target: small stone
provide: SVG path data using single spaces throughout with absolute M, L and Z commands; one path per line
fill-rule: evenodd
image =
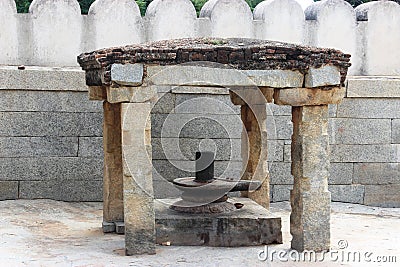
M 125 232 L 125 226 L 124 222 L 115 222 L 115 232 L 118 234 L 124 234 Z
M 116 231 L 116 228 L 114 223 L 113 222 L 109 222 L 103 221 L 102 223 L 102 227 L 103 233 L 112 233 Z
M 112 81 L 120 85 L 133 86 L 140 86 L 143 82 L 143 77 L 144 73 L 143 70 L 143 64 L 113 64 L 111 67 L 111 81 Z
M 305 87 L 310 88 L 326 86 L 331 86 L 340 85 L 341 81 L 341 75 L 339 69 L 335 66 L 327 65 L 320 68 L 310 68 L 308 72 L 305 77 Z

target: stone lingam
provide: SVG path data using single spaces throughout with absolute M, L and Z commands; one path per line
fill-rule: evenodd
M 338 104 L 345 95 L 344 87 L 350 56 L 337 50 L 311 47 L 262 40 L 244 39 L 197 38 L 161 41 L 152 43 L 102 49 L 80 55 L 77 60 L 85 72 L 91 100 L 104 101 L 104 213 L 103 231 L 111 231 L 123 221 L 125 226 L 126 255 L 155 253 L 155 243 L 169 242 L 173 245 L 198 245 L 231 246 L 277 243 L 282 242 L 280 219 L 269 212 L 269 179 L 267 155 L 266 103 L 292 106 L 293 133 L 291 147 L 292 174 L 294 179 L 291 201 L 292 210 L 290 222 L 293 248 L 299 251 L 308 250 L 321 251 L 330 249 L 330 194 L 327 181 L 329 174 L 328 104 Z M 242 144 L 243 174 L 239 181 L 229 182 L 231 189 L 243 190 L 241 198 L 226 200 L 226 182 L 213 178 L 210 165 L 199 170 L 195 178 L 178 179 L 173 182 L 183 189 L 182 199 L 154 200 L 152 177 L 151 130 L 150 111 L 157 101 L 160 91 L 182 85 L 193 90 L 202 86 L 228 88 L 233 104 L 241 106 L 241 118 L 243 123 Z M 216 194 L 208 194 L 214 190 L 204 190 L 214 184 L 213 189 L 220 183 L 223 189 Z M 222 209 L 213 209 L 217 203 L 225 203 Z M 242 183 L 245 179 L 252 183 Z
M 214 176 L 214 152 L 196 152 L 196 177 L 177 178 L 173 182 L 182 192 L 181 199 L 165 199 L 156 205 L 156 223 L 157 243 L 168 243 L 178 245 L 199 245 L 220 246 L 244 246 L 277 243 L 282 243 L 281 219 L 268 212 L 265 208 L 246 198 L 228 198 L 228 192 L 260 190 L 261 181 L 248 181 L 231 178 L 219 178 Z M 160 203 L 172 203 L 169 208 Z
M 190 177 L 178 178 L 173 181 L 174 185 L 180 190 L 182 191 L 181 199 L 169 207 L 173 210 L 181 212 L 198 214 L 230 212 L 243 207 L 244 204 L 228 202 L 228 192 L 247 191 L 260 189 L 261 183 L 260 181 L 248 181 L 232 178 L 219 178 L 214 176 L 214 153 L 209 151 L 204 152 L 196 152 L 196 170 L 195 177 Z

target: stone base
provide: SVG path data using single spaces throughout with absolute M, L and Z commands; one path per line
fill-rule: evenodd
M 102 226 L 103 233 L 111 233 L 124 234 L 124 222 L 119 222 L 121 221 L 115 222 L 107 222 L 103 221 Z
M 179 199 L 159 199 L 155 201 L 156 225 L 156 244 L 168 244 L 181 246 L 188 245 L 199 246 L 203 245 L 212 246 L 232 247 L 241 246 L 248 246 L 277 243 L 282 243 L 281 218 L 273 215 L 269 211 L 248 198 L 230 198 L 228 201 L 232 203 L 240 203 L 244 205 L 242 208 L 227 213 L 211 214 L 195 214 L 181 213 L 170 209 L 169 206 Z
M 215 214 L 191 214 L 178 212 L 168 208 L 179 199 L 159 199 L 155 201 L 156 225 L 156 244 L 164 244 L 168 243 L 172 245 L 183 246 L 187 245 L 194 246 L 200 246 L 202 245 L 227 247 L 246 246 L 261 245 L 265 244 L 282 243 L 281 218 L 273 215 L 269 211 L 248 198 L 230 198 L 229 200 L 232 204 L 239 203 L 244 206 L 231 212 Z M 124 222 L 103 222 L 103 233 L 115 232 L 118 234 L 124 234 Z

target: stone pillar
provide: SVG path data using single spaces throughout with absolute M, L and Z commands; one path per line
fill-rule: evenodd
M 103 105 L 104 115 L 103 129 L 104 161 L 103 197 L 103 232 L 113 232 L 115 228 L 114 222 L 123 221 L 124 212 L 123 211 L 123 185 L 122 162 L 121 137 L 121 104 L 111 104 L 105 101 Z
M 266 115 L 266 104 L 255 104 L 251 105 L 241 105 L 241 116 L 245 128 L 242 134 L 242 157 L 245 170 L 242 180 L 257 180 L 262 181 L 261 189 L 256 191 L 242 192 L 242 196 L 250 198 L 259 204 L 268 209 L 270 200 L 269 193 L 269 176 L 267 158 L 267 144 Z
M 125 238 L 126 255 L 145 254 L 155 254 L 155 224 L 154 201 L 152 178 L 151 133 L 151 126 L 150 113 L 152 107 L 150 102 L 144 103 L 121 103 L 122 136 L 123 181 L 124 208 Z
M 294 128 L 291 147 L 292 153 L 292 173 L 294 177 L 294 184 L 290 199 L 292 211 L 290 218 L 290 231 L 293 238 L 290 246 L 297 251 L 311 250 L 318 251 L 329 250 L 330 246 L 330 204 L 331 198 L 328 189 L 329 162 L 328 127 L 328 105 L 322 105 L 320 106 L 305 106 L 292 108 L 292 119 Z

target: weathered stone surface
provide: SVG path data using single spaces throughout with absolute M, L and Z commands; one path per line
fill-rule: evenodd
M 338 104 L 330 104 L 328 105 L 329 107 L 329 116 L 330 118 L 334 117 L 332 118 L 336 117 L 337 110 Z
M 103 234 L 104 233 L 111 233 L 115 232 L 116 229 L 115 224 L 114 222 L 104 222 L 103 220 L 102 225 Z
M 267 112 L 268 116 L 291 116 L 292 107 L 291 106 L 283 105 L 277 105 L 272 103 L 268 103 L 267 106 Z M 335 104 L 329 104 L 329 116 L 332 117 L 336 117 L 337 107 L 339 105 Z
M 0 201 L 7 200 L 11 200 L 18 199 L 19 195 L 18 188 L 19 182 L 15 181 L 0 181 Z
M 144 67 L 143 64 L 113 64 L 111 67 L 111 81 L 120 85 L 125 86 L 140 86 L 143 82 L 144 71 Z
M 292 190 L 293 186 L 291 185 L 274 185 L 273 188 L 272 194 L 272 198 L 273 202 L 287 201 L 290 200 L 290 191 Z
M 254 20 L 262 21 L 260 32 L 260 34 L 256 34 L 257 38 L 268 40 L 278 40 L 290 43 L 303 43 L 305 27 L 304 28 L 305 21 L 304 12 L 301 6 L 299 6 L 305 2 L 288 0 L 273 0 L 271 1 L 263 1 L 258 4 L 253 11 L 254 15 Z
M 118 234 L 124 234 L 125 232 L 125 223 L 123 222 L 117 222 L 113 223 L 115 224 L 115 232 Z
M 248 38 L 252 36 L 250 30 L 252 27 L 252 13 L 249 7 L 245 2 L 238 0 L 232 0 L 228 2 L 217 0 L 205 2 L 200 12 L 200 18 L 207 19 L 211 21 L 210 26 L 211 30 L 210 35 L 214 37 L 243 37 Z
M 106 92 L 107 90 L 107 101 L 110 103 L 119 103 L 126 102 L 139 103 L 149 101 L 156 98 L 157 92 L 155 86 L 143 87 L 124 87 L 119 87 L 115 88 L 111 87 L 107 87 Z
M 268 154 L 267 159 L 268 157 L 268 162 L 278 162 L 283 161 L 283 157 L 284 141 L 282 140 L 268 140 L 267 143 Z
M 391 119 L 363 119 L 341 118 L 332 118 L 329 120 L 330 130 L 329 128 L 330 138 L 330 144 L 359 144 L 357 145 L 366 144 L 391 144 Z
M 390 162 L 398 162 L 398 157 L 400 149 L 400 145 L 396 144 L 384 144 L 380 145 L 332 145 L 331 148 L 331 154 L 330 152 L 332 162 L 363 162 L 367 163 Z
M 195 152 L 200 151 L 212 151 L 216 148 L 215 159 L 228 161 L 230 160 L 237 161 L 241 160 L 241 139 L 207 139 L 207 140 L 187 138 L 152 138 L 152 151 L 153 159 L 183 160 L 195 160 Z
M 0 50 L 2 51 L 2 55 L 0 55 L 0 62 L 5 65 L 12 64 L 16 64 L 18 56 L 18 34 L 16 34 L 18 28 L 17 19 L 16 13 L 17 13 L 16 5 L 15 1 L 7 0 L 2 2 L 0 5 L 1 10 L 0 21 L 2 36 L 2 40 L 0 43 Z
M 248 70 L 242 72 L 247 75 L 257 86 L 263 86 L 276 88 L 299 87 L 303 87 L 304 75 L 298 71 L 284 70 Z
M 103 118 L 102 113 L 70 113 L 48 112 L 0 112 L 1 125 L 0 130 L 0 136 L 26 137 L 29 136 L 44 137 L 83 136 L 102 136 L 102 131 L 101 126 Z
M 29 38 L 30 42 L 26 44 L 31 46 L 32 56 L 29 64 L 36 66 L 75 66 L 75 57 L 82 50 L 81 43 L 83 40 L 82 28 L 83 22 L 81 15 L 80 5 L 75 1 L 34 1 L 29 7 L 29 12 L 32 17 L 31 23 L 32 31 Z M 62 15 L 54 16 L 49 15 L 56 10 L 63 10 Z
M 291 165 L 290 163 L 278 162 L 273 162 L 269 164 L 271 184 L 278 185 L 292 185 L 293 183 L 293 177 L 291 174 Z M 287 196 L 286 200 L 289 200 L 289 192 L 287 192 Z M 274 190 L 275 192 L 275 187 Z
M 307 35 L 304 37 L 308 45 L 320 47 L 333 47 L 352 55 L 351 60 L 352 65 L 349 69 L 349 72 L 353 72 L 355 67 L 356 67 L 354 63 L 358 61 L 361 56 L 360 44 L 355 43 L 360 39 L 357 39 L 356 17 L 354 9 L 347 1 L 335 0 L 324 1 L 314 4 L 313 1 L 304 0 L 298 1 L 306 6 L 303 6 L 307 24 L 305 34 Z
M 164 40 L 168 39 L 194 37 L 196 35 L 195 31 L 197 24 L 196 20 L 197 16 L 193 3 L 183 0 L 156 0 L 151 2 L 146 11 L 147 29 L 147 36 L 148 40 Z
M 81 91 L 86 92 L 88 89 L 85 83 L 85 72 L 77 68 L 64 68 L 34 67 L 28 66 L 23 70 L 18 70 L 16 66 L 2 66 L 0 69 L 0 89 L 13 90 L 32 90 L 55 91 Z
M 292 173 L 294 177 L 294 185 L 290 196 L 292 211 L 290 219 L 290 231 L 293 237 L 291 247 L 297 251 L 312 250 L 316 251 L 329 250 L 330 246 L 330 203 L 331 199 L 328 189 L 329 165 L 328 131 L 328 105 L 314 106 L 297 107 L 293 108 L 293 114 L 292 118 L 294 129 L 292 140 Z
M 347 97 L 350 98 L 396 98 L 400 97 L 400 92 L 398 89 L 400 86 L 400 78 L 387 76 L 388 77 L 364 76 L 352 76 L 347 79 Z
M 330 167 L 329 180 L 328 180 L 330 185 L 345 185 L 350 184 L 352 183 L 353 175 L 353 163 L 331 163 Z
M 258 190 L 254 191 L 242 192 L 242 196 L 247 196 L 263 207 L 268 209 L 270 200 L 270 190 L 269 185 L 270 181 L 268 169 L 267 131 L 266 126 L 267 117 L 266 108 L 266 104 L 260 104 L 262 105 L 242 106 L 241 109 L 241 117 L 245 128 L 242 133 L 242 154 L 243 166 L 245 170 L 242 177 L 243 180 L 253 180 L 262 182 L 261 186 Z
M 92 21 L 92 27 L 96 30 L 87 29 L 87 33 L 84 35 L 86 40 L 91 37 L 93 45 L 96 49 L 106 47 L 110 47 L 123 44 L 136 43 L 140 43 L 144 40 L 143 31 L 142 20 L 139 7 L 135 1 L 124 0 L 120 0 L 117 5 L 109 0 L 98 1 L 91 4 L 87 17 Z
M 153 167 L 153 174 L 152 172 L 153 178 L 153 186 L 155 199 L 170 198 L 174 198 L 173 199 L 181 197 L 182 192 L 173 185 L 173 183 L 164 178 L 155 170 L 154 165 Z
M 143 254 L 155 254 L 155 226 L 154 203 L 154 197 L 152 181 L 152 159 L 151 155 L 150 118 L 151 107 L 150 103 L 122 103 L 121 108 L 122 146 L 123 182 L 124 212 L 125 234 L 125 245 L 126 255 Z
M 89 100 L 95 100 L 100 101 L 107 100 L 107 94 L 106 87 L 104 86 L 92 86 L 88 87 L 89 96 Z
M 270 116 L 291 116 L 291 112 L 292 110 L 291 106 L 287 106 L 277 105 L 273 103 L 268 103 L 267 106 L 267 115 Z
M 400 119 L 396 119 L 392 120 L 392 143 L 396 144 L 400 144 Z
M 103 220 L 107 222 L 123 221 L 124 217 L 123 192 L 122 148 L 121 117 L 121 104 L 111 104 L 107 102 L 104 102 L 103 107 L 104 112 L 103 135 L 104 163 L 103 190 Z
M 363 204 L 364 202 L 364 185 L 330 185 L 328 190 L 332 193 L 331 194 L 332 201 L 343 202 L 352 203 Z
M 291 154 L 291 144 L 285 144 L 284 147 L 284 162 L 290 162 L 292 161 Z
M 78 153 L 78 137 L 0 137 L 0 157 L 76 157 Z
M 230 91 L 230 95 L 231 101 L 234 105 L 238 105 L 242 106 L 247 105 L 251 106 L 254 105 L 262 105 L 268 102 L 272 102 L 273 88 L 269 87 L 246 86 L 232 86 Z
M 354 174 L 353 183 L 364 184 L 376 185 L 395 184 L 400 184 L 400 163 L 355 163 L 354 166 Z
M 398 208 L 400 207 L 400 193 L 399 195 L 400 188 L 400 184 L 395 184 L 391 185 L 365 185 L 365 190 L 364 205 L 370 205 L 383 207 Z
M 391 118 L 393 119 L 400 118 L 400 101 L 394 98 L 387 99 L 350 98 L 345 98 L 342 102 L 338 107 L 337 116 L 345 118 Z
M 198 94 L 217 95 L 229 95 L 229 88 L 214 87 L 202 86 L 201 87 L 189 86 L 181 85 L 179 86 L 172 87 L 172 88 L 171 92 L 175 94 Z
M 244 246 L 277 243 L 282 243 L 281 224 L 281 219 L 275 216 L 254 202 L 246 198 L 233 198 L 229 200 L 233 203 L 240 203 L 244 204 L 243 208 L 227 214 L 210 214 L 206 216 L 197 214 L 190 214 L 178 213 L 169 209 L 169 206 L 177 199 L 166 199 L 155 201 L 156 219 L 156 232 L 158 245 L 169 241 L 173 245 L 197 245 L 220 246 Z
M 400 8 L 394 1 L 373 1 L 373 2 L 360 5 L 355 9 L 359 23 L 360 24 L 364 23 L 366 26 L 359 29 L 358 35 L 363 36 L 362 40 L 358 46 L 362 46 L 363 58 L 365 58 L 362 63 L 362 73 L 366 75 L 391 75 L 395 76 L 400 74 L 399 67 L 399 63 L 396 59 L 400 56 L 400 52 L 397 48 L 397 45 L 400 41 L 400 36 L 398 35 L 396 30 L 392 25 L 400 25 Z M 378 33 L 381 38 L 376 38 Z
M 335 66 L 329 65 L 325 65 L 325 66 L 318 68 L 310 68 L 305 76 L 305 87 L 310 88 L 320 87 L 327 86 L 333 86 L 340 85 L 341 81 L 341 74 L 339 69 Z
M 293 132 L 293 127 L 290 116 L 269 116 L 268 115 L 266 124 L 268 135 L 268 140 L 272 139 L 285 140 L 290 139 Z
M 79 137 L 79 151 L 78 156 L 81 157 L 90 157 L 99 158 L 103 156 L 103 142 L 101 137 Z
M 339 104 L 345 95 L 345 87 L 334 87 L 328 90 L 327 89 L 311 88 L 299 88 L 279 89 L 275 89 L 274 98 L 274 103 L 280 105 L 303 106 L 325 105 L 328 104 Z
M 102 157 L 98 158 L 63 157 L 31 157 L 29 158 L 0 158 L 0 166 L 3 166 L 0 170 L 0 180 L 29 181 L 29 180 L 42 181 L 48 181 L 55 180 L 61 183 L 65 180 L 84 180 L 88 181 L 101 180 L 103 175 L 103 161 Z M 75 188 L 78 185 L 74 185 Z
M 182 65 L 162 67 L 158 66 L 147 66 L 148 77 L 144 80 L 153 85 L 170 85 L 174 86 L 189 85 L 191 86 L 208 85 L 228 87 L 235 86 L 257 86 L 258 84 L 245 73 L 233 68 L 217 68 L 213 65 L 207 66 L 198 66 L 194 65 Z
M 102 197 L 102 180 L 87 181 L 89 180 L 51 180 L 49 181 L 21 181 L 19 188 L 19 197 L 23 199 L 27 199 L 46 198 L 55 200 L 70 201 L 101 201 Z
M 175 112 L 175 108 L 176 94 L 172 93 L 166 93 L 162 92 L 164 93 L 158 93 L 158 99 L 151 111 L 152 114 L 160 113 L 165 114 L 173 113 Z
M 205 38 L 170 40 L 166 40 L 145 44 L 140 44 L 122 47 L 113 47 L 82 54 L 78 57 L 78 61 L 82 68 L 86 70 L 87 85 L 109 85 L 111 81 L 110 66 L 114 64 L 139 63 L 166 65 L 175 65 L 188 62 L 205 61 L 224 64 L 235 69 L 250 70 L 291 70 L 306 71 L 311 68 L 318 69 L 328 64 L 336 66 L 341 73 L 341 82 L 344 82 L 351 57 L 335 49 L 321 49 L 271 41 L 248 39 L 225 39 Z M 189 73 L 190 67 L 188 63 L 184 71 L 175 80 L 179 85 L 181 81 L 194 82 L 193 77 L 201 78 L 197 81 L 208 81 L 212 84 L 221 84 L 228 72 L 220 71 L 221 79 L 216 83 L 213 74 L 205 70 L 201 73 Z M 167 82 L 164 78 L 160 77 L 159 82 Z M 171 76 L 164 73 L 164 77 Z M 203 80 L 207 75 L 209 79 Z M 244 85 L 242 84 L 228 84 L 232 85 Z
M 204 114 L 154 114 L 151 116 L 152 124 L 152 136 L 165 138 L 169 137 L 176 138 L 178 137 L 183 138 L 219 138 L 224 139 L 235 138 L 240 138 L 240 134 L 242 130 L 242 122 L 239 115 L 226 115 Z
M 87 92 L 80 92 L 48 91 L 38 91 L 16 90 L 1 90 L 0 107 L 0 111 L 13 111 L 36 112 L 40 111 L 53 112 L 69 112 L 73 113 L 78 112 L 102 112 L 101 103 L 87 100 Z
M 236 114 L 240 114 L 240 107 L 233 105 L 228 95 L 222 95 L 190 94 L 176 94 L 176 104 L 175 113 L 189 113 L 212 114 L 229 114 L 231 115 Z
M 297 211 L 292 211 L 290 218 L 291 227 L 290 231 L 293 237 L 291 244 L 292 249 L 299 251 L 311 250 L 316 251 L 326 251 L 330 244 L 330 214 L 331 210 L 330 208 L 331 198 L 329 192 L 320 193 L 319 195 L 304 194 L 301 198 L 296 198 L 292 190 L 291 195 L 291 203 L 297 203 L 298 206 Z

